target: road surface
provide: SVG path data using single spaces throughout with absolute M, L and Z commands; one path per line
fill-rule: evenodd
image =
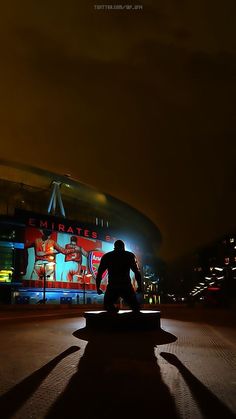
M 22 319 L 16 322 L 1 321 L 1 337 L 0 413 L 1 418 L 28 419 L 55 418 L 108 419 L 124 417 L 141 418 L 223 418 L 236 417 L 236 333 L 234 328 L 227 325 L 215 325 L 202 322 L 178 320 L 174 318 L 161 318 L 161 331 L 147 332 L 92 333 L 85 330 L 85 322 L 83 317 L 73 318 Z

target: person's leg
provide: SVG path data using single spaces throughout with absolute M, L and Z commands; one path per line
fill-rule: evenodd
M 119 294 L 117 290 L 113 288 L 108 285 L 104 296 L 104 309 L 109 312 L 113 312 L 113 313 L 118 311 L 115 305 L 114 305 L 118 298 Z
M 130 308 L 135 312 L 139 312 L 140 310 L 140 305 L 137 299 L 136 294 L 131 284 L 130 286 L 123 287 L 122 291 L 121 296 Z
M 64 262 L 61 273 L 61 281 L 64 281 L 62 282 L 66 281 L 67 275 L 67 265 L 66 263 L 68 262 Z
M 61 276 L 61 280 L 64 282 L 72 282 L 73 278 L 73 276 L 71 274 L 71 262 L 69 261 L 65 261 L 63 265 L 63 268 Z
M 45 265 L 45 268 L 47 281 L 54 281 L 55 279 L 55 265 L 48 263 L 49 264 Z
M 43 271 L 43 267 L 42 265 L 38 265 L 36 262 L 34 265 L 33 271 L 32 271 L 30 279 L 34 280 L 43 279 L 44 272 Z
M 80 271 L 78 269 L 78 263 L 74 261 L 71 261 L 70 264 L 70 269 L 68 273 L 68 281 L 71 282 L 77 282 L 78 280 L 78 276 L 80 273 Z

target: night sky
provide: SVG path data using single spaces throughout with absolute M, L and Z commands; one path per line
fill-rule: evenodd
M 144 213 L 157 224 L 163 234 L 162 257 L 170 261 L 209 242 L 228 231 L 236 230 L 236 172 L 235 121 L 236 97 L 236 0 L 172 0 L 132 2 L 143 6 L 143 10 L 95 10 L 95 4 L 129 4 L 122 1 L 115 2 L 39 0 L 12 0 L 1 5 L 0 22 L 1 55 L 0 76 L 0 117 L 1 157 L 62 173 L 69 173 L 80 180 L 129 203 Z

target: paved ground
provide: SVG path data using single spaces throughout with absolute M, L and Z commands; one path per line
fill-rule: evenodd
M 229 322 L 224 325 L 219 321 L 205 321 L 198 322 L 194 310 L 189 314 L 175 315 L 172 309 L 172 313 L 161 320 L 162 330 L 157 332 L 121 333 L 110 334 L 102 333 L 92 333 L 84 330 L 85 324 L 83 318 L 61 318 L 39 317 L 20 319 L 16 322 L 4 320 L 0 322 L 1 333 L 0 418 L 28 419 L 55 418 L 116 419 L 123 417 L 148 418 L 225 418 L 236 417 L 236 331 Z

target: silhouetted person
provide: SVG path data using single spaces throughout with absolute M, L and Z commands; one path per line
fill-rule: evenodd
M 123 298 L 133 311 L 139 311 L 140 307 L 133 287 L 131 282 L 130 273 L 130 269 L 134 272 L 136 281 L 138 285 L 137 293 L 142 293 L 142 284 L 141 275 L 135 256 L 132 252 L 126 251 L 124 242 L 118 239 L 114 244 L 114 250 L 105 254 L 102 258 L 99 266 L 96 281 L 98 295 L 102 293 L 100 286 L 102 280 L 102 276 L 105 271 L 108 270 L 108 283 L 104 298 L 104 308 L 109 312 L 118 312 L 114 304 L 119 297 Z

